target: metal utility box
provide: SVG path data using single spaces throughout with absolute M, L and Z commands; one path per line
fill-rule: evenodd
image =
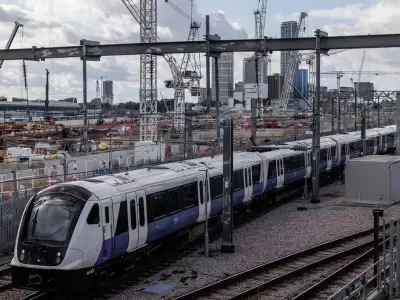
M 345 174 L 345 194 L 346 200 L 352 203 L 386 205 L 390 205 L 400 201 L 400 156 L 394 156 L 384 155 L 382 156 L 366 156 L 351 160 L 346 163 Z

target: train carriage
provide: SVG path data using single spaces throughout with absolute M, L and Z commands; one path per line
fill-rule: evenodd
M 54 185 L 41 191 L 32 197 L 25 208 L 18 231 L 14 255 L 11 265 L 13 283 L 18 286 L 42 289 L 70 289 L 78 287 L 77 283 L 85 286 L 110 266 L 147 248 L 172 235 L 179 235 L 189 239 L 201 231 L 206 215 L 213 217 L 221 214 L 223 206 L 223 168 L 222 155 L 218 155 L 162 165 L 74 182 Z M 284 188 L 311 176 L 312 151 L 299 152 L 288 149 L 264 150 L 260 147 L 258 152 L 235 152 L 233 160 L 232 189 L 234 207 L 248 203 L 265 193 Z M 320 159 L 320 172 L 327 172 L 344 166 L 347 160 L 360 156 L 362 151 L 362 143 L 359 132 L 346 134 L 340 134 L 321 138 Z M 395 126 L 388 127 L 367 130 L 366 139 L 366 148 L 367 154 L 387 153 L 395 148 Z M 286 146 L 301 145 L 311 146 L 311 140 L 303 140 L 285 144 Z

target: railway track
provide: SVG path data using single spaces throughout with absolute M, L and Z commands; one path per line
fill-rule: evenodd
M 362 267 L 372 263 L 369 259 L 373 256 L 373 228 L 336 240 L 316 246 L 256 267 L 223 279 L 178 297 L 173 300 L 186 300 L 190 299 L 211 300 L 268 299 L 290 299 L 294 300 L 307 299 L 328 299 L 326 287 L 329 293 L 342 285 L 340 278 L 357 266 Z M 342 283 L 346 283 L 347 278 Z M 336 286 L 331 283 L 335 282 Z

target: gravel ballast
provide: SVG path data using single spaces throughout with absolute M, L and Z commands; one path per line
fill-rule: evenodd
M 202 249 L 189 256 L 179 260 L 172 266 L 136 285 L 123 291 L 111 298 L 116 300 L 129 299 L 145 300 L 150 299 L 169 299 L 198 288 L 212 282 L 256 266 L 328 241 L 343 237 L 359 231 L 372 228 L 373 224 L 372 207 L 362 207 L 345 204 L 343 196 L 344 186 L 337 183 L 321 188 L 321 204 L 311 204 L 303 199 L 295 200 L 281 205 L 270 212 L 234 231 L 234 241 L 236 248 L 236 252 L 232 254 L 223 254 L 219 252 L 221 240 L 209 244 L 211 249 L 217 250 L 213 257 L 206 258 L 201 253 Z M 158 283 L 175 285 L 172 291 L 159 294 L 145 292 L 142 290 Z M 385 211 L 386 221 L 391 217 L 400 217 L 400 209 L 397 204 Z M 307 207 L 307 210 L 296 210 L 301 206 Z

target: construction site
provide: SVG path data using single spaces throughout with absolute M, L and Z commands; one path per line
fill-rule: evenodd
M 145 164 L 222 153 L 222 120 L 228 116 L 232 119 L 234 126 L 234 148 L 244 150 L 256 145 L 273 144 L 312 137 L 313 128 L 313 104 L 317 95 L 315 51 L 281 51 L 281 74 L 271 74 L 271 54 L 257 52 L 243 61 L 243 81 L 234 84 L 234 53 L 211 53 L 206 61 L 206 67 L 213 70 L 208 76 L 204 74 L 200 53 L 185 53 L 180 61 L 173 54 L 163 54 L 159 59 L 165 59 L 171 69 L 171 79 L 164 82 L 166 88 L 173 89 L 173 106 L 167 104 L 165 97 L 157 95 L 157 56 L 143 53 L 140 57 L 140 101 L 137 110 L 130 109 L 122 103 L 114 104 L 111 80 L 111 93 L 106 96 L 104 77 L 96 81 L 96 97 L 89 105 L 86 94 L 81 104 L 75 100 L 64 102 L 49 100 L 49 72 L 46 68 L 45 100 L 30 101 L 25 58 L 22 63 L 26 99 L 0 99 L 0 106 L 3 116 L 0 120 L 1 182 L 1 195 L 20 188 L 7 183 L 13 178 L 9 171 L 15 170 L 20 178 L 33 179 L 38 169 L 42 169 L 41 174 L 56 174 L 61 177 L 72 172 L 87 178 L 89 172 L 96 172 L 102 163 L 111 171 Z M 342 133 L 360 130 L 362 118 L 366 123 L 366 129 L 395 123 L 396 91 L 378 91 L 372 82 L 363 82 L 362 77 L 366 75 L 394 75 L 398 73 L 363 70 L 368 50 L 363 50 L 359 70 L 327 71 L 320 72 L 320 76 L 335 76 L 337 80 L 336 88 L 321 87 L 319 96 L 321 109 L 321 134 Z M 161 42 L 156 33 L 157 11 L 152 0 L 143 1 L 153 8 L 145 11 L 150 15 L 143 19 L 141 9 L 131 0 L 121 0 L 141 29 L 140 43 Z M 200 41 L 201 22 L 193 19 L 193 0 L 190 7 L 178 7 L 171 1 L 165 0 L 165 8 L 173 10 L 188 21 L 188 42 Z M 307 13 L 302 12 L 297 21 L 284 22 L 281 26 L 281 38 L 300 38 L 305 36 Z M 267 0 L 262 0 L 254 10 L 255 39 L 264 38 Z M 61 166 L 53 161 L 64 158 L 67 152 L 77 163 L 77 168 Z M 23 29 L 23 24 L 16 22 L 5 49 L 10 48 L 19 30 Z M 351 86 L 341 86 L 341 78 L 345 75 L 351 75 Z M 210 40 L 219 40 L 220 36 L 209 34 L 210 28 L 205 28 Z M 325 56 L 333 55 L 347 50 L 328 51 Z M 192 104 L 184 100 L 188 95 L 198 103 Z M 200 86 L 205 77 L 206 87 Z M 161 113 L 158 107 L 165 107 Z M 34 182 L 29 186 L 39 186 Z

